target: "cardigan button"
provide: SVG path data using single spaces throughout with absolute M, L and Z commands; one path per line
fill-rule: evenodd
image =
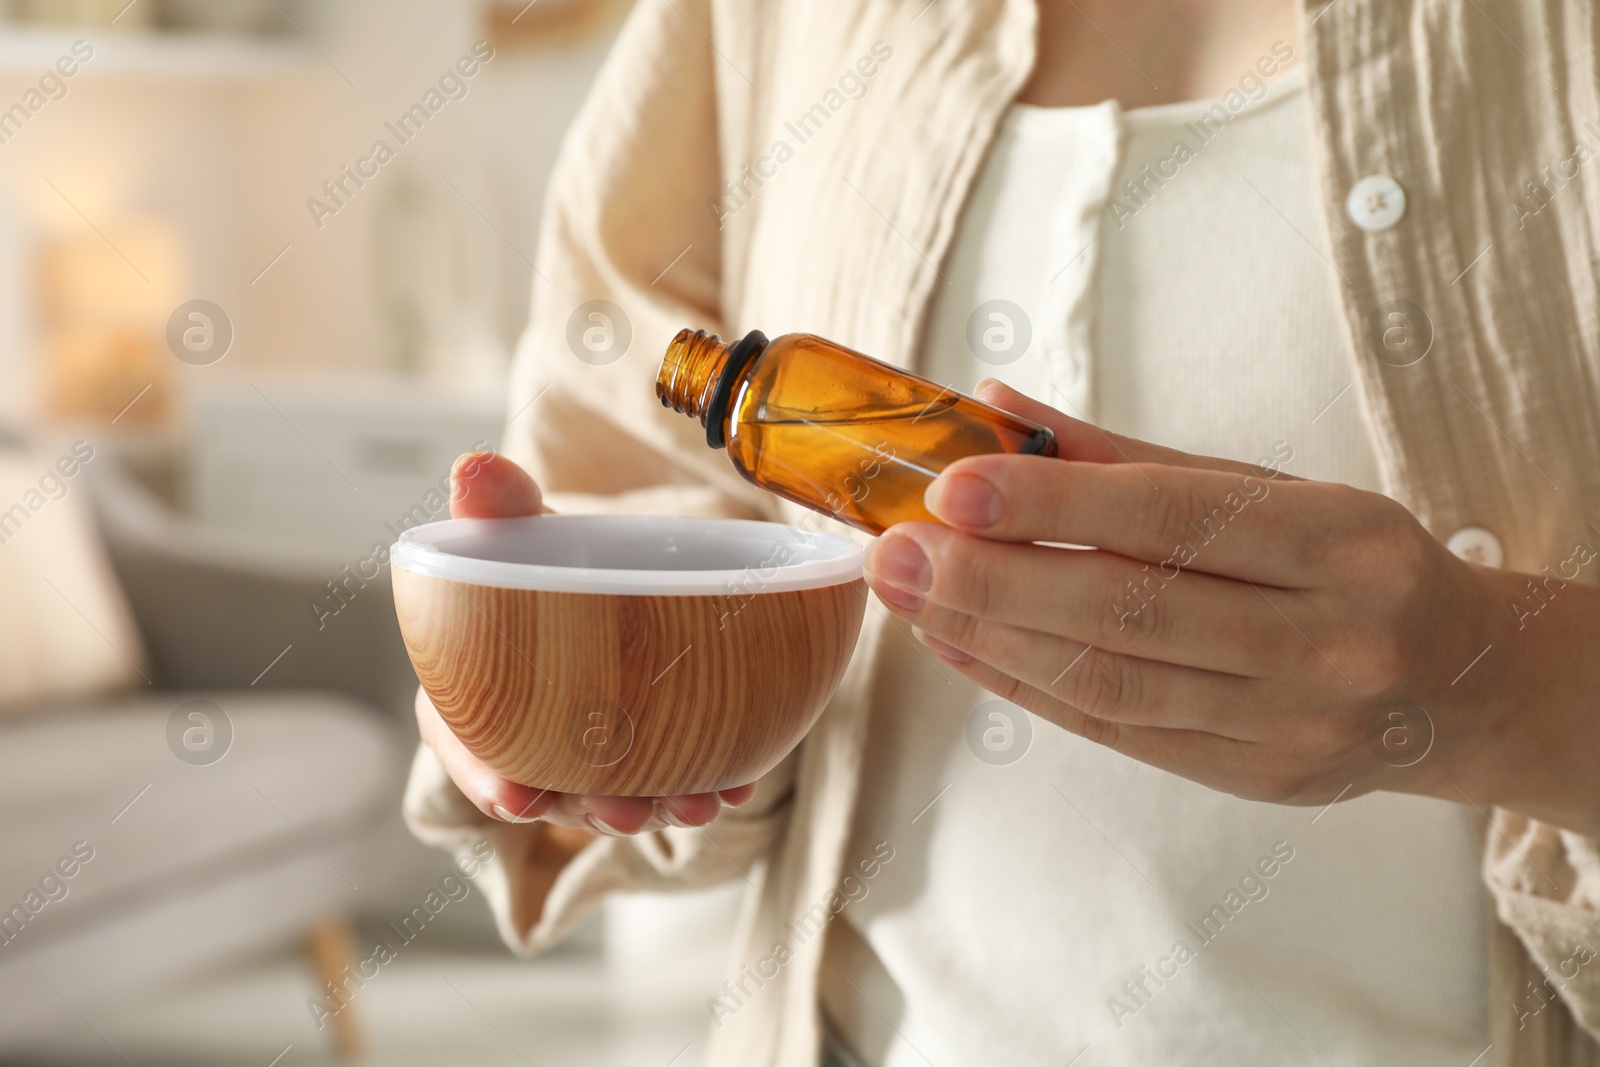
M 1497 537 L 1487 530 L 1479 527 L 1467 527 L 1457 531 L 1448 538 L 1445 544 L 1447 549 L 1463 560 L 1492 568 L 1499 568 L 1503 561 L 1503 549 Z
M 1350 190 L 1345 205 L 1348 216 L 1359 227 L 1370 232 L 1378 232 L 1390 229 L 1399 222 L 1406 209 L 1406 194 L 1394 179 L 1383 175 L 1363 177 Z

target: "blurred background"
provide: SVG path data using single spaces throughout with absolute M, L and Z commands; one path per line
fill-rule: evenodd
M 630 1064 L 684 1067 L 701 1061 L 707 998 L 720 981 L 737 893 L 615 900 L 557 953 L 523 962 L 501 947 L 477 886 L 404 832 L 397 809 L 415 738 L 409 705 L 416 686 L 396 629 L 381 550 L 403 526 L 445 517 L 447 472 L 459 452 L 500 445 L 509 354 L 526 319 L 543 190 L 558 147 L 629 4 L 617 0 L 0 0 L 0 1064 Z

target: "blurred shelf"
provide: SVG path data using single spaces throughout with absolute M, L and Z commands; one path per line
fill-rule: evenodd
M 0 24 L 0 80 L 34 81 L 81 40 L 91 43 L 95 56 L 81 67 L 80 76 L 116 76 L 146 80 L 246 81 L 301 76 L 325 65 L 314 49 L 299 37 L 251 37 L 240 34 L 144 31 L 107 31 L 102 27 L 47 26 Z

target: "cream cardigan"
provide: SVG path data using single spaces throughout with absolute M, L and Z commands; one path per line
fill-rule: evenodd
M 910 362 L 966 195 L 1001 114 L 1026 80 L 1034 60 L 1035 0 L 640 0 L 563 150 L 544 215 L 533 316 L 516 361 L 506 448 L 542 482 L 555 509 L 801 517 L 740 479 L 690 422 L 658 405 L 651 386 L 661 351 L 678 328 L 816 332 L 903 366 Z M 1345 314 L 1345 346 L 1388 490 L 1441 539 L 1469 525 L 1491 529 L 1504 547 L 1504 566 L 1533 574 L 1600 536 L 1600 334 L 1600 28 L 1590 0 L 1331 0 L 1303 18 L 1332 284 Z M 464 800 L 426 750 L 419 751 L 405 809 L 422 838 L 458 850 L 489 839 L 498 859 L 481 877 L 507 942 L 524 953 L 548 947 L 608 890 L 686 888 L 742 877 L 751 884 L 736 955 L 753 967 L 735 1011 L 718 1021 L 709 1062 L 730 1067 L 814 1064 L 818 1050 L 817 971 L 822 941 L 801 918 L 837 900 L 883 616 L 874 604 L 845 680 L 815 729 L 746 805 L 707 828 L 598 839 L 571 861 L 543 900 L 525 891 L 541 828 L 489 822 Z M 1495 902 L 1491 986 L 1492 1064 L 1600 1065 L 1600 855 L 1595 842 L 1504 811 L 1486 812 L 1484 876 Z M 1434 333 L 1428 356 L 1406 367 L 1386 362 L 1372 326 L 1393 299 L 1421 307 Z M 1366 175 L 1391 175 L 1409 196 L 1403 220 L 1380 233 L 1357 228 L 1344 214 L 1349 189 Z M 578 359 L 573 342 L 597 299 L 625 315 L 632 339 L 619 360 Z

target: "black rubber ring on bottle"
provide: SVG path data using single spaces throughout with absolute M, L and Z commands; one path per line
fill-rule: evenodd
M 752 330 L 732 347 L 722 371 L 715 385 L 706 410 L 706 441 L 711 447 L 719 449 L 726 447 L 724 424 L 734 385 L 751 361 L 765 349 L 770 341 L 760 330 Z

